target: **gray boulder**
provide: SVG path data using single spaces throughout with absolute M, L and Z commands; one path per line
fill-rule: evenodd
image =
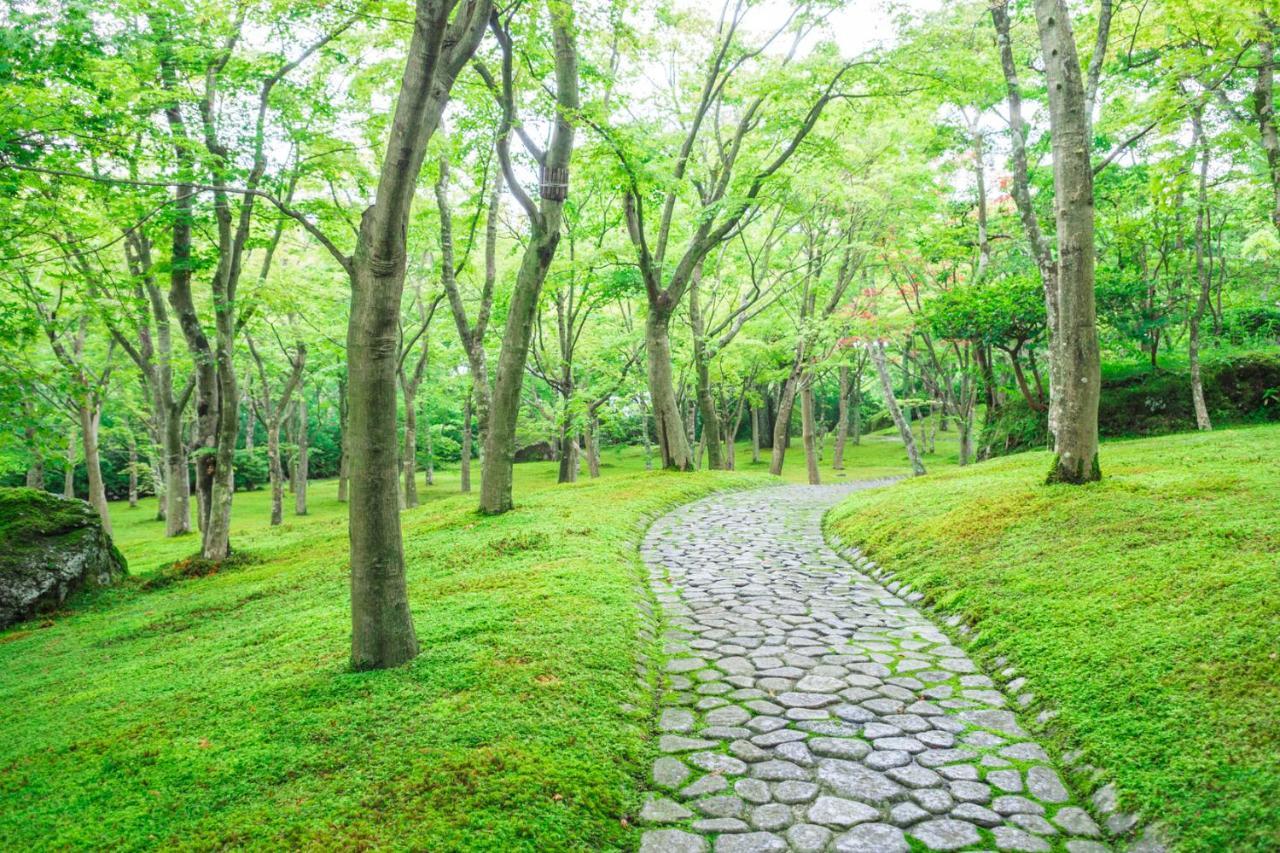
M 56 608 L 81 588 L 111 585 L 128 572 L 126 561 L 103 528 L 97 514 L 88 503 L 29 488 L 0 488 L 0 629 L 44 611 Z

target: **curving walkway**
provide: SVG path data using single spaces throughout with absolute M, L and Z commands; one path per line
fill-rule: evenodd
M 900 853 L 913 848 L 944 851 L 978 846 L 1005 851 L 1102 851 L 1098 826 L 1070 797 L 1044 751 L 1019 727 L 1005 697 L 941 631 L 918 611 L 857 571 L 825 544 L 820 528 L 823 512 L 851 490 L 877 483 L 823 487 L 790 486 L 712 497 L 679 509 L 655 523 L 642 549 L 664 617 L 666 662 L 659 720 L 661 756 L 652 764 L 652 794 L 642 808 L 642 853 L 683 853 L 687 851 L 854 851 Z

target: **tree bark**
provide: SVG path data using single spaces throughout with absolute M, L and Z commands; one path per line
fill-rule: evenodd
M 457 75 L 472 56 L 490 16 L 489 0 L 463 0 L 451 25 L 449 19 L 454 3 L 447 0 L 417 0 L 414 27 L 374 202 L 362 216 L 355 254 L 351 261 L 352 299 L 348 328 L 348 427 L 350 470 L 349 526 L 351 535 L 352 667 L 358 670 L 399 666 L 417 655 L 419 648 L 408 604 L 402 536 L 400 527 L 396 422 L 400 307 L 406 269 L 405 252 L 408 216 L 428 142 L 437 126 Z
M 720 444 L 721 425 L 711 391 L 709 372 L 709 355 L 706 348 L 705 332 L 701 312 L 699 294 L 703 265 L 699 263 L 694 269 L 689 286 L 689 311 L 693 342 L 693 353 L 695 372 L 695 391 L 699 415 L 702 420 L 702 436 L 710 470 L 719 470 L 724 468 Z
M 507 183 L 529 216 L 529 237 L 509 305 L 492 400 L 483 464 L 480 511 L 487 514 L 500 514 L 513 508 L 512 488 L 515 435 L 524 374 L 540 291 L 559 244 L 565 195 L 545 188 L 538 206 L 528 198 L 518 184 L 507 147 L 514 122 L 514 106 L 511 89 L 511 51 L 509 42 L 499 35 L 503 51 L 502 99 L 504 112 L 503 126 L 498 137 L 498 152 Z M 544 159 L 544 175 L 568 175 L 574 132 L 573 119 L 578 109 L 578 67 L 571 4 L 548 3 L 554 43 L 557 111 L 552 138 Z
M 844 451 L 846 438 L 849 427 L 849 402 L 850 384 L 849 369 L 847 365 L 840 365 L 838 373 L 839 382 L 838 401 L 838 413 L 834 441 L 832 466 L 834 470 L 844 470 Z
M 64 471 L 63 497 L 69 499 L 75 498 L 74 485 L 74 478 L 77 444 L 77 429 L 73 427 L 69 429 L 67 450 L 65 458 Z
M 138 454 L 135 436 L 130 428 L 128 434 L 128 465 L 129 469 L 127 498 L 130 509 L 137 508 L 139 495 L 138 476 Z
M 693 459 L 675 392 L 669 336 L 669 313 L 651 308 L 646 321 L 646 348 L 648 383 L 661 466 L 665 469 L 693 471 Z
M 113 532 L 100 464 L 99 435 L 99 425 L 101 413 L 101 403 L 86 404 L 82 403 L 79 409 L 80 430 L 88 481 L 88 502 L 96 509 L 108 536 Z
M 815 414 L 815 404 L 812 386 L 812 377 L 804 377 L 801 390 L 802 433 L 806 462 L 808 481 L 810 485 L 820 485 L 820 478 L 818 459 L 818 449 L 816 443 Z
M 801 372 L 803 368 L 803 353 L 798 353 L 791 372 L 785 381 L 779 397 L 778 411 L 774 423 L 770 469 L 770 475 L 780 476 L 783 468 L 786 450 L 789 445 L 790 425 Z
M 416 478 L 417 464 L 417 422 L 416 387 L 409 387 L 407 383 L 402 383 L 405 410 L 402 460 L 403 468 L 403 507 L 408 508 L 416 507 L 419 503 Z
M 761 413 L 760 408 L 753 404 L 750 409 L 752 452 L 752 464 L 759 464 L 761 447 L 760 436 L 760 423 Z
M 1096 324 L 1093 178 L 1090 151 L 1090 125 L 1080 64 L 1065 0 L 1035 0 L 1035 11 L 1045 65 L 1053 149 L 1056 228 L 1058 255 L 1056 284 L 1057 328 L 1052 338 L 1051 415 L 1055 398 L 1059 402 L 1055 434 L 1055 459 L 1047 480 L 1052 483 L 1085 483 L 1102 478 L 1098 458 L 1098 410 L 1100 390 L 1100 355 Z
M 585 429 L 585 447 L 587 456 L 588 474 L 592 480 L 600 477 L 600 460 L 598 431 L 599 423 L 598 419 L 594 413 L 589 413 Z
M 912 468 L 913 476 L 921 476 L 927 473 L 916 445 L 913 432 L 897 402 L 887 364 L 882 341 L 875 341 L 870 344 L 870 353 L 879 377 L 886 407 L 889 411 L 905 447 Z
M 339 380 L 338 390 L 339 396 L 340 455 L 337 500 L 343 503 L 348 502 L 349 492 L 349 462 L 348 439 L 348 399 L 346 378 L 344 374 Z
M 1210 151 L 1204 132 L 1200 107 L 1192 115 L 1195 141 L 1193 148 L 1200 147 L 1200 161 L 1195 232 L 1195 252 L 1198 289 L 1196 304 L 1188 319 L 1188 354 L 1193 405 L 1198 429 L 1202 431 L 1211 431 L 1212 425 L 1205 399 L 1201 372 L 1200 351 L 1201 324 L 1209 302 L 1212 279 L 1212 247 L 1208 242 L 1206 231 L 1206 220 L 1208 213 L 1208 201 L 1207 186 L 1210 161 Z
M 471 465 L 472 443 L 473 407 L 472 401 L 473 395 L 469 391 L 464 404 L 464 412 L 460 459 L 460 491 L 464 493 L 471 493 Z
M 307 515 L 307 492 L 309 473 L 308 405 L 305 395 L 300 393 L 297 402 L 296 459 L 293 472 L 295 515 Z

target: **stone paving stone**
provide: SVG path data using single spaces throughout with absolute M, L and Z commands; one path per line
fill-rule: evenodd
M 642 838 L 640 848 L 640 853 L 703 853 L 710 850 L 710 844 L 704 837 L 690 832 L 670 830 L 652 830 L 645 833 Z
M 683 828 L 647 829 L 641 839 L 641 853 L 744 853 L 846 851 L 853 853 L 904 853 L 915 846 L 943 852 L 994 841 L 1000 850 L 1039 851 L 1057 843 L 1073 853 L 1104 851 L 1097 822 L 1071 798 L 1043 748 L 1021 727 L 1009 700 L 931 620 L 911 606 L 920 594 L 894 581 L 884 588 L 835 553 L 821 535 L 821 514 L 851 490 L 875 483 L 831 487 L 785 487 L 709 498 L 679 509 L 655 523 L 641 549 L 665 620 L 662 707 L 658 720 L 658 751 L 652 772 L 653 788 L 678 792 L 683 804 L 662 796 L 645 801 L 641 821 L 679 822 Z M 1112 819 L 1126 818 L 1113 808 L 1098 810 Z M 875 568 L 863 556 L 854 565 Z

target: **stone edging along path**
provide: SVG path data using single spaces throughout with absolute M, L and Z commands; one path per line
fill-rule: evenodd
M 836 851 L 878 853 L 975 848 L 1086 853 L 1109 850 L 1099 826 L 1064 786 L 1049 756 L 1020 726 L 1005 695 L 925 614 L 852 566 L 825 542 L 820 524 L 824 511 L 852 490 L 884 484 L 870 482 L 826 487 L 790 486 L 716 495 L 680 508 L 656 521 L 640 548 L 661 613 L 664 662 L 658 710 L 659 752 L 651 770 L 651 793 L 641 809 L 641 853 Z

